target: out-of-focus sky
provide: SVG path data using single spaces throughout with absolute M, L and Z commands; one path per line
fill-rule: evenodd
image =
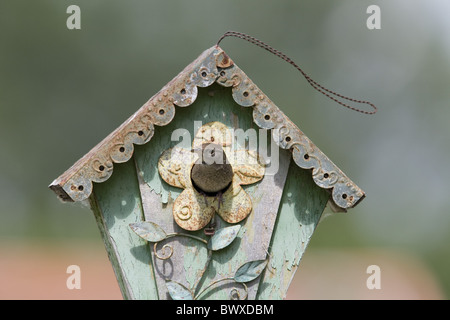
M 264 51 L 238 39 L 227 38 L 220 45 L 239 66 L 298 126 L 324 153 L 367 193 L 367 198 L 348 213 L 327 217 L 317 229 L 306 252 L 352 250 L 371 252 L 375 249 L 406 255 L 424 267 L 447 299 L 450 295 L 450 199 L 449 195 L 450 119 L 450 3 L 444 0 L 336 1 L 317 0 L 297 1 L 199 1 L 141 1 L 62 1 L 50 0 L 36 1 L 10 0 L 0 2 L 0 249 L 4 252 L 18 244 L 25 246 L 34 243 L 100 244 L 101 239 L 90 211 L 78 205 L 62 204 L 46 186 L 125 120 L 204 50 L 212 46 L 225 31 L 232 30 L 244 32 L 259 38 L 288 55 L 314 79 L 329 88 L 349 96 L 372 101 L 380 110 L 375 116 L 368 116 L 346 110 L 313 90 L 294 68 Z M 81 7 L 81 30 L 68 30 L 66 9 L 71 3 Z M 379 5 L 381 12 L 381 30 L 369 30 L 366 25 L 368 5 Z

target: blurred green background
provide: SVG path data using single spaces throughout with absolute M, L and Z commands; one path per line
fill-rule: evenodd
M 264 41 L 288 55 L 318 82 L 345 95 L 374 102 L 380 109 L 375 116 L 366 116 L 343 108 L 312 89 L 296 70 L 276 57 L 242 40 L 227 38 L 220 45 L 239 66 L 299 127 L 321 150 L 367 193 L 367 198 L 349 213 L 328 217 L 319 226 L 306 253 L 322 250 L 381 250 L 408 255 L 424 266 L 442 291 L 441 299 L 450 297 L 450 199 L 449 195 L 450 117 L 450 2 L 444 0 L 414 1 L 410 0 L 380 1 L 345 0 L 267 1 L 134 0 L 126 1 L 40 1 L 4 0 L 0 3 L 0 238 L 1 254 L 16 246 L 63 244 L 86 246 L 101 245 L 100 235 L 89 210 L 78 205 L 62 204 L 46 186 L 126 119 L 203 51 L 212 46 L 226 30 L 245 32 Z M 366 7 L 375 3 L 381 7 L 381 30 L 368 30 Z M 71 3 L 81 7 L 81 30 L 68 30 L 66 9 Z

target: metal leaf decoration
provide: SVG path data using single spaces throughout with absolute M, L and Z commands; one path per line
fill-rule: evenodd
M 153 242 L 158 242 L 166 238 L 166 232 L 158 225 L 152 222 L 148 221 L 142 221 L 144 222 L 132 223 L 130 225 L 131 229 L 138 235 L 142 238 L 148 241 Z
M 173 300 L 193 300 L 194 298 L 191 291 L 183 285 L 175 281 L 170 280 L 166 280 L 166 284 L 169 294 Z
M 235 281 L 241 283 L 249 282 L 259 277 L 267 265 L 268 261 L 268 259 L 264 259 L 266 260 L 256 260 L 248 262 L 242 265 L 236 272 L 234 278 Z
M 215 251 L 222 249 L 226 247 L 233 242 L 233 241 L 236 237 L 241 227 L 240 225 L 234 225 L 236 226 L 232 226 L 223 228 L 216 230 L 215 234 L 210 239 L 208 242 L 208 249 Z

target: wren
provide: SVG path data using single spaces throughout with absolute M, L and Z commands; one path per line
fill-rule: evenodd
M 214 196 L 225 191 L 232 181 L 233 175 L 233 169 L 227 158 L 222 146 L 212 143 L 204 143 L 201 149 L 193 150 L 199 155 L 199 159 L 193 166 L 191 172 L 191 179 L 195 188 L 206 195 L 210 196 Z

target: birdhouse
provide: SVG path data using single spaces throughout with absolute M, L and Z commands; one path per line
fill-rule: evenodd
M 280 299 L 284 298 L 304 252 L 327 204 L 342 212 L 353 207 L 364 198 L 364 192 L 343 173 L 249 78 L 219 46 L 215 45 L 205 51 L 121 125 L 59 177 L 49 186 L 63 202 L 87 202 L 93 212 L 123 296 L 127 299 Z

